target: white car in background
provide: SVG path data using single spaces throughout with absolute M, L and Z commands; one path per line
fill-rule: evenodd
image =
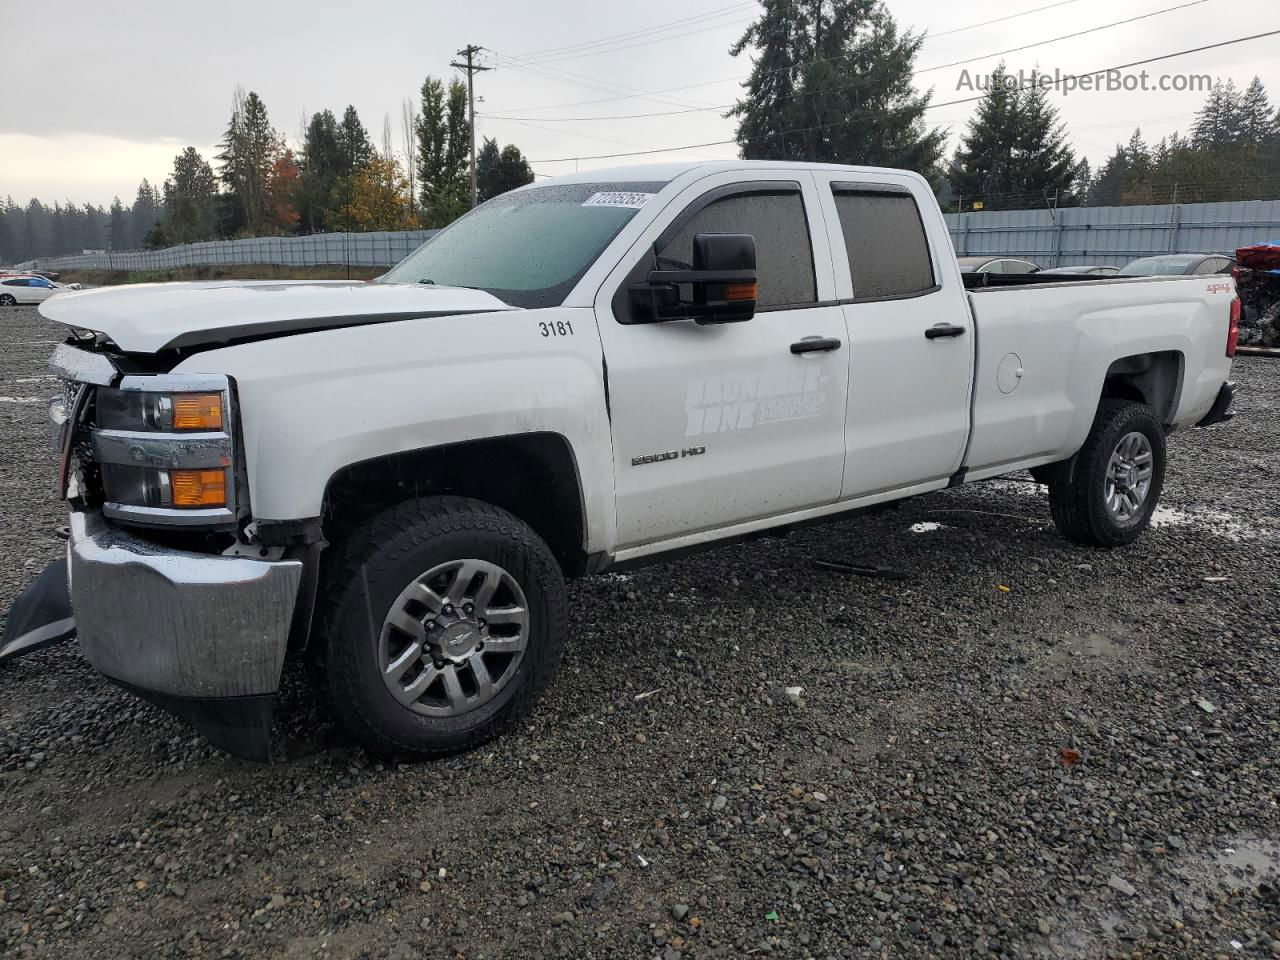
M 79 289 L 78 285 L 72 286 L 61 285 L 37 275 L 13 275 L 11 276 L 0 276 L 0 306 L 9 306 L 40 303 L 62 290 Z

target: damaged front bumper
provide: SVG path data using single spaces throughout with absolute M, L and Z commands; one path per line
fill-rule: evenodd
M 75 630 L 86 657 L 100 673 L 188 721 L 215 744 L 236 755 L 256 759 L 268 759 L 272 699 L 277 692 L 303 573 L 302 561 L 286 559 L 271 561 L 184 551 L 165 547 L 105 522 L 100 514 L 73 512 L 71 518 L 67 565 Z

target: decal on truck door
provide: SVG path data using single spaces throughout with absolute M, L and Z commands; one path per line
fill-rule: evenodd
M 764 425 L 824 416 L 827 412 L 828 391 L 823 390 L 827 375 L 816 365 L 798 365 L 790 370 L 771 370 L 767 372 L 694 378 L 687 381 L 685 406 L 686 414 L 686 437 L 695 437 L 723 432 L 750 430 Z

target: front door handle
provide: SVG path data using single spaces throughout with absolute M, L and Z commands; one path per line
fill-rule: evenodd
M 797 355 L 806 353 L 831 351 L 839 349 L 843 344 L 839 338 L 823 338 L 814 336 L 805 338 L 790 345 L 790 352 Z
M 941 338 L 951 338 L 960 336 L 965 333 L 965 327 L 943 322 L 930 327 L 925 330 L 925 337 L 931 340 Z

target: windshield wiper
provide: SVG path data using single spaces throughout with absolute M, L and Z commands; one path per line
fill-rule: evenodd
M 435 281 L 429 278 L 423 278 L 418 281 L 419 284 L 437 285 Z

